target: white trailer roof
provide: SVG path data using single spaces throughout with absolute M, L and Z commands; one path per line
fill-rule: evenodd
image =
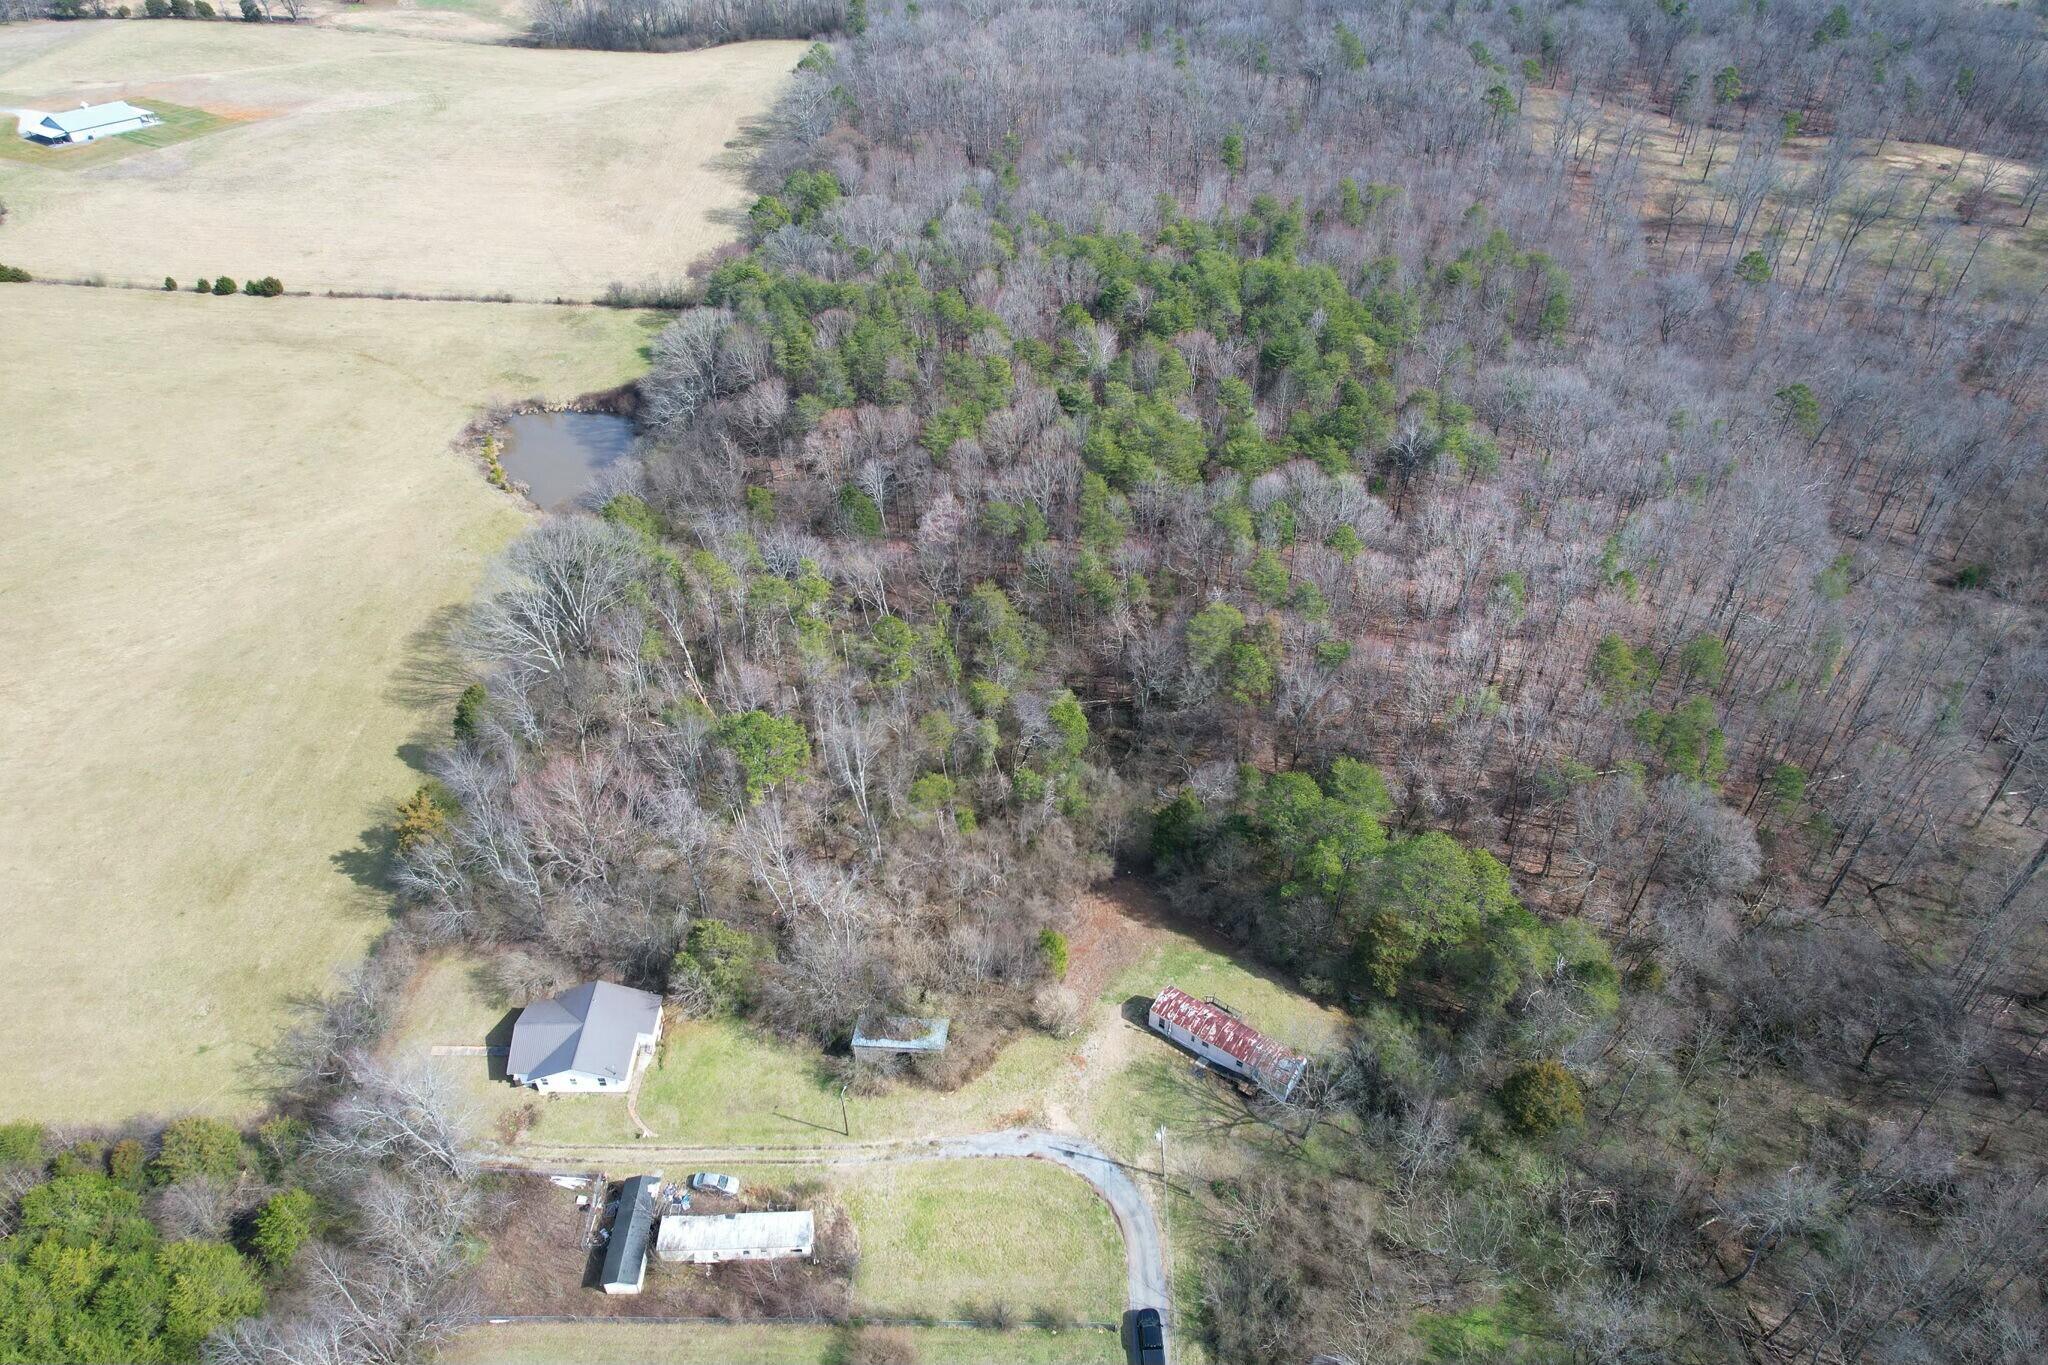
M 676 1253 L 766 1251 L 812 1246 L 814 1233 L 813 1214 L 809 1211 L 781 1211 L 707 1215 L 670 1215 L 661 1219 L 657 1235 L 656 1255 L 664 1256 Z

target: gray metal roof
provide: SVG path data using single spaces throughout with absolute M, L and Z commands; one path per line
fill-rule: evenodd
M 116 101 L 105 104 L 94 105 L 48 114 L 41 122 L 68 134 L 74 134 L 133 119 L 155 117 L 151 112 L 123 101 Z
M 897 1015 L 861 1016 L 857 1022 L 852 1041 L 853 1046 L 908 1052 L 936 1052 L 944 1050 L 948 1040 L 949 1022 L 948 1018 L 923 1018 Z
M 602 1266 L 601 1285 L 633 1285 L 641 1280 L 654 1223 L 654 1199 L 662 1178 L 657 1174 L 635 1176 L 623 1183 Z
M 661 1006 L 659 996 L 607 982 L 588 982 L 526 1007 L 515 1022 L 507 1063 L 507 1073 L 516 1078 L 532 1079 L 568 1072 L 582 1072 L 623 1082 L 630 1071 L 637 1037 L 656 1032 Z

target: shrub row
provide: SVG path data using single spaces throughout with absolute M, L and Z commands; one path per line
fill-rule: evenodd
M 260 278 L 251 277 L 240 285 L 239 292 L 256 297 L 276 297 L 284 292 L 282 282 L 272 275 Z M 224 275 L 210 281 L 202 277 L 196 280 L 191 290 L 196 293 L 219 295 L 230 295 L 238 292 L 236 280 Z M 180 287 L 175 277 L 166 275 L 162 287 L 165 292 L 176 292 Z
M 142 17 L 154 19 L 189 19 L 208 20 L 229 18 L 225 5 L 218 13 L 208 0 L 143 0 Z M 111 8 L 97 0 L 50 0 L 47 10 L 48 17 L 55 20 L 130 19 L 135 13 L 127 3 Z M 241 21 L 254 23 L 266 21 L 269 17 L 255 0 L 237 0 Z

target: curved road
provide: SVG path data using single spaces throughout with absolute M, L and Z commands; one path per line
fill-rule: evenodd
M 1111 1208 L 1124 1239 L 1128 1308 L 1154 1307 L 1170 1322 L 1164 1245 L 1157 1218 L 1132 1173 L 1137 1169 L 1119 1162 L 1096 1145 L 1078 1137 L 1022 1128 L 961 1137 L 844 1144 L 814 1147 L 677 1146 L 648 1143 L 611 1147 L 534 1147 L 532 1156 L 492 1155 L 484 1164 L 543 1171 L 629 1161 L 635 1165 L 653 1165 L 668 1160 L 704 1168 L 729 1157 L 733 1163 L 850 1166 L 961 1158 L 1045 1159 L 1083 1178 Z

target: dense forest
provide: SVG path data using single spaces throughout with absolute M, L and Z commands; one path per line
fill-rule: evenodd
M 1224 1361 L 1388 1358 L 1412 1347 L 1411 1310 L 1489 1291 L 1532 1359 L 2036 1360 L 2042 1351 L 2040 792 L 2048 695 L 2043 609 L 2040 202 L 2048 91 L 2040 14 L 1982 6 L 1044 3 L 1017 5 L 547 7 L 547 40 L 650 47 L 832 26 L 759 141 L 747 242 L 699 266 L 700 302 L 663 333 L 644 392 L 647 458 L 591 515 L 550 523 L 520 545 L 464 629 L 481 680 L 405 875 L 419 928 L 631 977 L 832 1047 L 866 1006 L 975 996 L 1018 1027 L 1061 1027 L 1047 948 L 1082 885 L 1118 865 L 1356 1020 L 1293 1107 L 1320 1155 L 1226 1191 L 1198 1330 Z M 1920 171 L 1884 152 L 1940 144 Z
M 421 945 L 488 944 L 527 988 L 601 972 L 838 1052 L 862 1010 L 972 1001 L 980 1037 L 1071 1026 L 1057 967 L 1078 893 L 1116 870 L 1351 1019 L 1294 1099 L 1255 1117 L 1298 1137 L 1301 1157 L 1209 1194 L 1227 1234 L 1202 1270 L 1196 1334 L 1225 1362 L 1406 1359 L 1418 1305 L 1491 1304 L 1456 1347 L 1479 1359 L 2033 1362 L 2048 1353 L 2042 1127 L 2048 665 L 2042 198 L 2048 161 L 2048 34 L 2038 7 L 1600 0 L 1572 4 L 542 0 L 539 42 L 652 49 L 767 35 L 819 38 L 753 146 L 746 239 L 693 267 L 693 304 L 661 333 L 640 396 L 644 457 L 580 513 L 546 519 L 508 553 L 457 633 L 472 675 L 431 784 L 399 813 L 401 927 L 272 1057 L 277 1144 L 209 1156 L 210 1217 L 183 1212 L 147 1152 L 48 1153 L 31 1133 L 0 1149 L 25 1211 L 0 1246 L 0 1296 L 87 1259 L 166 1347 L 229 1361 L 411 1359 L 460 1321 L 470 1169 L 436 1094 L 376 1062 L 374 1045 Z M 264 1212 L 301 1189 L 324 1211 L 263 1314 Z M 117 1332 L 142 1323 L 113 1298 L 67 1327 Z

